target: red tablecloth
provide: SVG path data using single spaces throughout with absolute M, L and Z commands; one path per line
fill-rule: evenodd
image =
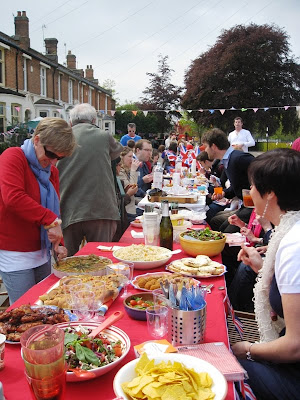
M 205 279 L 205 284 L 215 283 L 211 294 L 207 296 L 207 318 L 205 338 L 205 342 L 212 342 L 221 341 L 228 345 L 227 328 L 223 302 L 226 294 L 226 289 L 218 289 L 225 286 L 224 277 L 218 277 Z M 0 380 L 3 383 L 6 400 L 24 400 L 31 399 L 29 389 L 26 382 L 24 374 L 24 365 L 20 355 L 20 345 L 6 344 L 5 353 L 5 366 L 4 370 L 0 372 Z M 113 380 L 117 370 L 115 369 L 105 375 L 96 379 L 84 382 L 74 383 L 67 383 L 66 400 L 98 399 L 105 400 L 110 400 L 114 398 L 113 385 Z M 133 320 L 125 313 L 125 317 L 114 324 L 126 332 L 130 338 L 131 342 L 131 349 L 121 366 L 135 358 L 133 348 L 133 346 L 147 340 L 151 339 L 147 331 L 146 322 Z M 26 303 L 33 304 L 38 298 L 38 296 L 48 291 L 50 287 L 59 280 L 52 274 L 48 278 L 36 285 L 24 294 L 13 306 L 16 307 Z M 91 254 L 91 253 L 105 256 L 114 260 L 111 253 L 100 251 L 97 247 L 100 243 L 97 243 L 90 242 L 79 251 L 77 255 Z M 108 311 L 106 316 L 117 310 L 123 310 L 122 300 L 117 298 Z M 118 245 L 133 243 L 138 243 L 138 240 L 133 240 L 130 235 L 130 229 L 128 229 Z M 233 385 L 229 382 L 228 387 L 228 394 L 226 399 L 230 400 L 234 399 Z M 175 259 L 187 256 L 185 252 L 173 256 Z M 136 270 L 135 275 L 144 273 L 146 271 Z M 150 272 L 163 271 L 163 268 L 147 271 Z M 115 245 L 118 243 L 101 243 L 104 245 Z M 133 293 L 138 292 L 133 288 L 128 290 Z M 181 247 L 175 244 L 174 249 Z M 221 258 L 216 256 L 215 261 Z

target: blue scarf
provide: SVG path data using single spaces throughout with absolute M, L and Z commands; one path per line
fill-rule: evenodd
M 35 176 L 39 184 L 40 190 L 41 205 L 46 208 L 51 210 L 58 216 L 60 216 L 59 198 L 52 183 L 50 181 L 51 169 L 51 165 L 43 169 L 37 158 L 32 140 L 28 138 L 21 147 L 22 151 L 23 151 L 31 169 Z M 46 249 L 49 254 L 52 247 L 51 243 L 48 238 L 47 232 L 42 225 L 41 228 L 41 249 Z

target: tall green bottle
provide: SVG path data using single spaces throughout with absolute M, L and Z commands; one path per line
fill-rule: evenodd
M 160 226 L 160 246 L 163 247 L 173 250 L 173 228 L 169 214 L 169 204 L 167 200 L 163 200 L 161 203 L 162 216 Z

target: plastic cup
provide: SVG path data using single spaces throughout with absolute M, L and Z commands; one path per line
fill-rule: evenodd
M 159 244 L 159 216 L 157 213 L 153 212 L 154 213 L 144 213 L 143 224 L 143 229 L 145 244 L 147 245 L 158 246 Z
M 64 354 L 64 331 L 58 327 L 53 325 L 45 324 L 41 325 L 35 326 L 29 329 L 22 334 L 20 340 L 22 348 L 23 358 L 28 362 L 34 364 L 49 364 L 54 362 L 60 359 Z
M 151 336 L 155 338 L 161 338 L 165 336 L 167 334 L 168 330 L 168 307 L 164 306 L 156 305 L 152 307 L 148 307 L 146 310 L 146 314 L 148 331 Z
M 47 379 L 52 378 L 63 373 L 66 369 L 66 363 L 64 355 L 59 359 L 56 361 L 52 363 L 46 364 L 34 364 L 30 363 L 24 359 L 22 351 L 21 352 L 22 358 L 24 362 L 25 366 L 25 369 L 28 376 L 34 379 Z
M 77 292 L 72 294 L 71 298 L 72 304 L 71 309 L 72 307 L 73 312 L 77 315 L 79 321 L 88 321 L 92 319 L 95 313 L 95 295 L 92 291 L 88 290 L 80 290 Z
M 223 190 L 222 186 L 217 186 L 219 187 L 214 187 L 214 194 L 218 194 L 222 195 Z
M 0 334 L 0 371 L 4 369 L 5 364 L 4 363 L 4 356 L 5 346 L 6 336 L 4 334 Z
M 25 375 L 30 388 L 31 394 L 33 400 L 65 400 L 66 376 L 66 370 L 64 372 L 54 377 L 50 378 L 41 379 L 37 379 L 30 377 L 25 371 Z
M 242 193 L 243 201 L 244 206 L 248 208 L 254 208 L 254 204 L 250 193 L 250 190 L 246 189 L 242 189 Z
M 168 299 L 166 298 L 162 289 L 156 289 L 152 291 L 153 299 L 154 306 L 166 306 L 166 307 L 170 306 L 170 303 Z

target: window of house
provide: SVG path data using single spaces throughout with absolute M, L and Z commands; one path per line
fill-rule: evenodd
M 4 86 L 5 82 L 5 71 L 4 54 L 4 49 L 0 48 L 0 86 Z
M 60 73 L 58 76 L 58 101 L 61 101 L 61 84 L 62 76 Z
M 105 131 L 109 131 L 110 127 L 110 126 L 109 122 L 105 122 Z
M 83 103 L 84 93 L 84 88 L 82 84 L 81 86 L 81 103 Z
M 53 117 L 59 117 L 59 113 L 57 112 L 53 112 Z
M 68 86 L 68 100 L 69 104 L 73 104 L 73 80 L 69 79 Z
M 27 91 L 28 90 L 27 77 L 27 59 L 25 58 L 23 58 L 23 75 L 24 87 L 24 91 Z
M 40 67 L 40 78 L 41 96 L 47 97 L 47 79 L 46 68 L 44 67 Z
M 88 103 L 91 104 L 92 104 L 92 92 L 91 88 L 89 88 L 88 95 Z
M 39 114 L 39 116 L 44 118 L 47 117 L 48 117 L 48 111 L 40 111 Z
M 11 104 L 11 123 L 13 126 L 18 125 L 21 121 L 20 122 L 21 109 L 21 105 L 19 104 Z
M 6 108 L 5 107 L 5 103 L 0 103 L 0 133 L 4 132 L 5 130 L 5 112 Z M 3 139 L 3 136 L 2 137 Z

